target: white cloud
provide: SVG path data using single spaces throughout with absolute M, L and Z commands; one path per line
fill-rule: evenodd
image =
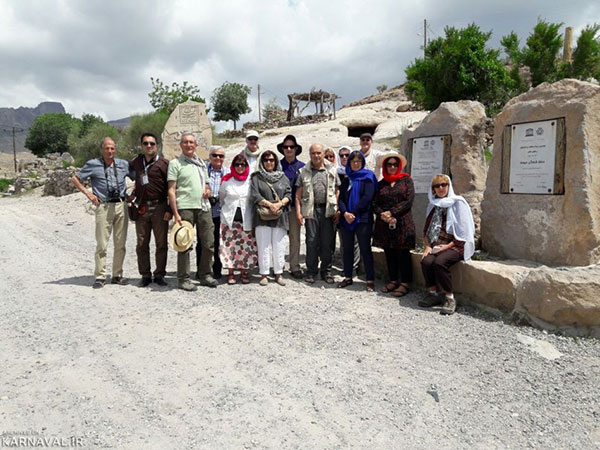
M 240 82 L 252 87 L 250 102 L 254 111 L 242 120 L 256 119 L 256 85 L 260 83 L 265 93 L 263 103 L 275 96 L 283 106 L 287 103 L 287 94 L 317 88 L 333 91 L 342 97 L 342 104 L 373 93 L 378 84 L 396 85 L 404 80 L 404 67 L 421 55 L 423 18 L 428 18 L 430 37 L 442 36 L 445 25 L 460 27 L 475 22 L 484 30 L 494 30 L 490 46 L 499 47 L 499 39 L 514 29 L 523 42 L 539 17 L 573 26 L 576 36 L 586 23 L 600 22 L 600 9 L 595 1 L 573 1 L 568 4 L 555 0 L 485 2 L 466 0 L 447 2 L 428 0 L 417 2 L 386 0 L 363 1 L 269 0 L 260 2 L 192 0 L 109 0 L 52 0 L 19 2 L 0 0 L 0 58 L 2 62 L 0 106 L 34 106 L 42 100 L 61 101 L 70 113 L 94 112 L 111 119 L 151 110 L 147 95 L 151 88 L 150 77 L 157 77 L 166 83 L 187 81 L 200 87 L 202 96 L 209 100 L 213 90 L 225 81 Z

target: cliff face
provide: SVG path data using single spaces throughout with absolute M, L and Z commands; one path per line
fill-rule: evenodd
M 10 127 L 15 126 L 26 130 L 15 134 L 16 142 L 16 148 L 17 152 L 28 150 L 24 148 L 25 139 L 27 134 L 27 130 L 31 125 L 36 117 L 42 114 L 51 113 L 66 113 L 63 105 L 59 102 L 43 102 L 34 108 L 27 107 L 11 108 L 0 108 L 0 152 L 5 153 L 13 151 L 12 144 L 12 130 Z

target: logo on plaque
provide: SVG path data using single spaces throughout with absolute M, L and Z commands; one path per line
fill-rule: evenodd
M 544 131 L 545 130 L 541 127 L 538 127 L 536 131 L 536 134 L 540 136 L 543 135 Z
M 525 133 L 525 137 L 530 137 L 534 136 L 534 132 L 533 128 L 527 128 Z

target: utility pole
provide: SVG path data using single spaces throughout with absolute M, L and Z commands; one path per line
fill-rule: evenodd
M 261 114 L 261 110 L 260 95 L 261 94 L 260 89 L 260 84 L 258 84 L 258 106 L 259 122 L 262 122 Z
M 15 173 L 17 173 L 17 168 L 16 149 L 15 129 L 15 127 L 12 127 L 12 137 L 13 149 L 14 169 Z
M 21 132 L 25 131 L 25 129 L 18 127 L 10 125 L 0 125 L 8 128 L 10 129 L 4 129 L 1 131 L 11 131 L 12 133 L 13 154 L 14 164 L 14 170 L 16 174 L 17 172 L 17 167 L 16 146 L 16 140 L 15 133 L 17 132 Z
M 424 60 L 426 57 L 427 37 L 427 21 L 428 20 L 424 19 L 424 43 L 423 47 L 424 55 Z

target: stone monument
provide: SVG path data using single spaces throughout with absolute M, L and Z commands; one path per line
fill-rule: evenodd
M 198 147 L 196 152 L 199 158 L 204 159 L 208 159 L 208 150 L 212 143 L 212 129 L 207 116 L 204 103 L 197 102 L 189 100 L 178 105 L 170 116 L 161 135 L 162 141 L 162 150 L 164 157 L 170 160 L 179 156 L 181 152 L 179 144 L 181 136 L 185 132 L 191 132 L 195 134 L 198 142 Z
M 472 210 L 476 226 L 476 239 L 479 233 L 479 210 L 486 178 L 485 145 L 486 114 L 484 106 L 479 102 L 463 100 L 458 102 L 445 102 L 432 112 L 413 130 L 407 129 L 402 136 L 402 153 L 408 158 L 410 166 L 409 171 L 415 183 L 415 198 L 412 213 L 416 228 L 418 241 L 422 240 L 422 232 L 425 220 L 425 213 L 428 202 L 427 189 L 434 174 L 442 172 L 451 175 L 453 186 L 456 193 L 465 197 Z
M 548 265 L 587 265 L 600 263 L 600 178 L 597 171 L 600 166 L 600 85 L 566 78 L 553 84 L 544 83 L 508 102 L 495 121 L 495 150 L 491 161 L 482 208 L 482 247 L 492 255 L 510 259 L 524 259 Z

